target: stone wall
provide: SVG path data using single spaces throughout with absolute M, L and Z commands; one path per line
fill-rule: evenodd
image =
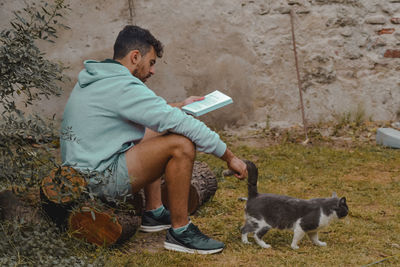
M 67 98 L 85 59 L 103 59 L 112 56 L 112 46 L 118 32 L 125 24 L 132 23 L 147 28 L 165 44 L 165 56 L 156 63 L 156 75 L 149 80 L 148 87 L 171 102 L 181 100 L 190 95 L 201 95 L 217 89 L 233 96 L 234 104 L 200 118 L 218 128 L 257 125 L 263 128 L 267 123 L 284 126 L 302 123 L 290 24 L 290 9 L 296 10 L 295 31 L 306 118 L 312 122 L 336 120 L 346 113 L 361 114 L 374 120 L 396 120 L 400 118 L 400 0 L 205 0 L 201 1 L 179 0 L 116 0 L 112 1 L 100 0 L 75 1 L 70 0 L 71 10 L 65 21 L 72 29 L 59 31 L 59 38 L 55 44 L 40 44 L 50 57 L 62 61 L 71 68 L 66 73 L 72 80 L 64 85 L 65 93 L 61 98 L 41 103 L 33 110 L 51 115 L 55 113 L 60 118 Z M 21 1 L 1 0 L 0 4 L 1 28 L 7 26 L 11 11 L 22 6 Z

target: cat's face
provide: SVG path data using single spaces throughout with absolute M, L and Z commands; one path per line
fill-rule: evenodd
M 337 207 L 335 209 L 336 213 L 338 217 L 338 218 L 342 218 L 346 216 L 347 216 L 349 210 L 347 205 L 346 203 L 346 199 L 347 198 L 343 197 L 338 201 Z

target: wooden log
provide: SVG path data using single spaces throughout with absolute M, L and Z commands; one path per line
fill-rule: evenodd
M 143 206 L 143 194 L 139 193 L 135 194 L 133 199 L 129 199 L 128 205 L 117 206 L 114 202 L 113 204 L 94 200 L 90 201 L 88 196 L 84 194 L 84 190 L 87 184 L 85 180 L 77 171 L 70 167 L 61 167 L 52 171 L 49 176 L 45 177 L 41 184 L 41 190 L 42 206 L 47 215 L 63 230 L 68 230 L 72 236 L 83 239 L 89 242 L 100 246 L 104 245 L 108 246 L 117 243 L 121 243 L 135 234 L 140 224 L 140 219 L 137 215 L 142 212 Z
M 63 230 L 65 230 L 67 226 L 67 220 L 70 211 L 75 204 L 74 201 L 80 197 L 83 190 L 86 185 L 86 180 L 74 169 L 66 166 L 54 169 L 47 177 L 43 178 L 40 189 L 40 195 L 42 202 L 42 208 L 51 219 Z
M 218 186 L 215 174 L 213 173 L 205 162 L 196 161 L 194 164 L 191 182 L 189 194 L 188 209 L 189 214 L 194 214 L 198 209 L 202 205 L 210 199 L 214 195 L 216 191 Z M 164 206 L 168 207 L 168 194 L 166 185 L 165 180 L 162 184 L 162 201 Z
M 64 166 L 55 169 L 51 171 L 50 175 L 46 177 L 42 180 L 41 187 L 43 193 L 51 202 L 59 204 L 66 204 L 71 202 L 75 199 L 79 198 L 82 192 L 84 187 L 87 185 L 85 179 L 76 170 L 71 167 Z
M 104 205 L 99 211 L 99 205 L 95 209 L 93 203 L 89 205 L 85 205 L 71 213 L 69 217 L 68 229 L 72 236 L 100 246 L 108 246 L 114 244 L 120 244 L 127 240 L 135 234 L 140 225 L 140 217 L 132 215 L 132 213 L 121 211 L 116 211 L 112 209 L 104 209 Z

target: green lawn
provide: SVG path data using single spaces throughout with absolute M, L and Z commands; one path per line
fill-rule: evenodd
M 339 135 L 323 136 L 320 129 L 314 128 L 310 132 L 312 142 L 307 145 L 302 145 L 301 129 L 297 131 L 263 131 L 242 136 L 234 134 L 230 135 L 226 134 L 222 137 L 237 155 L 255 162 L 259 169 L 258 192 L 282 194 L 300 198 L 330 197 L 335 190 L 339 197 L 346 196 L 350 211 L 347 217 L 332 224 L 320 232 L 320 240 L 328 243 L 328 247 L 317 247 L 306 237 L 299 243 L 300 249 L 292 250 L 290 246 L 293 234 L 289 231 L 272 230 L 262 238 L 273 247 L 266 250 L 255 244 L 251 235 L 248 239 L 254 243 L 247 246 L 241 242 L 240 228 L 243 224 L 245 203 L 238 198 L 247 196 L 247 183 L 232 177 L 223 177 L 222 173 L 226 168 L 225 163 L 212 156 L 200 153 L 196 159 L 207 162 L 218 178 L 218 189 L 214 197 L 199 209 L 190 219 L 206 234 L 225 243 L 227 248 L 221 253 L 214 255 L 196 255 L 165 251 L 162 247 L 166 232 L 156 233 L 138 233 L 121 247 L 103 248 L 72 239 L 66 234 L 59 235 L 53 230 L 39 235 L 36 231 L 43 232 L 46 226 L 28 226 L 21 228 L 17 225 L 13 225 L 13 231 L 8 231 L 7 224 L 0 223 L 0 239 L 7 243 L 0 243 L 0 263 L 2 259 L 1 247 L 13 253 L 6 255 L 14 255 L 10 262 L 17 263 L 9 266 L 37 266 L 37 262 L 55 262 L 59 264 L 54 266 L 65 266 L 64 262 L 75 262 L 77 266 L 84 266 L 92 261 L 92 266 L 344 266 L 364 266 L 370 264 L 377 266 L 400 266 L 400 150 L 384 148 L 374 144 L 374 136 L 376 129 L 375 125 L 357 128 L 341 127 Z
M 289 195 L 300 198 L 329 197 L 334 190 L 340 196 L 346 196 L 350 212 L 345 219 L 335 222 L 320 232 L 320 239 L 328 243 L 328 247 L 317 247 L 306 237 L 299 243 L 300 249 L 295 251 L 290 248 L 292 231 L 271 230 L 263 239 L 272 245 L 272 249 L 264 249 L 255 244 L 247 245 L 241 243 L 240 230 L 243 223 L 244 205 L 238 198 L 247 195 L 246 181 L 240 181 L 233 177 L 223 177 L 222 172 L 225 168 L 224 163 L 210 155 L 198 154 L 198 160 L 206 161 L 217 175 L 219 183 L 217 192 L 213 199 L 204 205 L 191 219 L 199 228 L 212 237 L 225 242 L 227 248 L 219 255 L 194 255 L 165 251 L 159 246 L 155 249 L 142 249 L 138 251 L 109 250 L 109 266 L 281 266 L 362 266 L 386 259 L 378 265 L 400 265 L 400 151 L 383 148 L 368 144 L 345 148 L 323 145 L 310 145 L 306 146 L 290 143 L 285 143 L 280 145 L 251 147 L 247 146 L 234 147 L 234 152 L 242 157 L 254 161 L 259 169 L 259 192 L 266 192 Z M 135 238 L 152 240 L 152 234 Z M 158 235 L 158 239 L 162 244 L 164 233 Z M 227 143 L 235 144 L 235 140 Z M 145 244 L 145 240 L 140 241 Z

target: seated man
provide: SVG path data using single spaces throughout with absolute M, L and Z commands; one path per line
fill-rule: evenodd
M 95 173 L 88 180 L 89 189 L 102 197 L 111 198 L 121 198 L 145 188 L 146 210 L 142 218 L 142 230 L 148 232 L 157 231 L 169 228 L 164 245 L 166 249 L 191 253 L 195 252 L 207 254 L 215 253 L 223 250 L 225 244 L 205 236 L 188 218 L 188 202 L 190 183 L 196 150 L 212 154 L 227 162 L 228 168 L 234 171 L 240 180 L 248 176 L 245 163 L 234 155 L 216 133 L 212 131 L 202 122 L 180 110 L 182 106 L 203 98 L 191 97 L 182 102 L 169 105 L 163 98 L 157 96 L 144 83 L 155 71 L 156 58 L 162 56 L 163 46 L 149 31 L 136 26 L 126 26 L 119 34 L 114 45 L 114 57 L 101 62 L 90 60 L 84 61 L 84 69 L 79 73 L 78 80 L 68 100 L 63 115 L 61 139 L 61 150 L 63 165 L 71 166 L 83 172 Z M 160 178 L 164 173 L 168 194 L 169 211 L 164 208 L 161 201 Z

